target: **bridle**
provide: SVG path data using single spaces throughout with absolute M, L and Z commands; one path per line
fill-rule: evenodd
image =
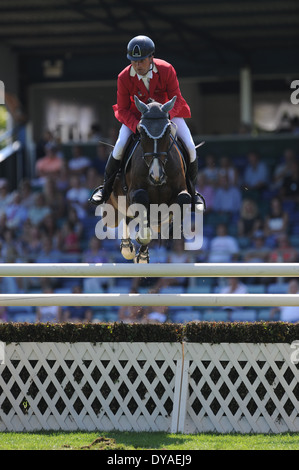
M 176 96 L 167 102 L 163 104 L 158 103 L 153 100 L 148 104 L 141 102 L 135 94 L 134 98 L 135 104 L 137 108 L 141 113 L 140 127 L 149 138 L 153 140 L 154 147 L 152 152 L 143 152 L 143 159 L 148 168 L 149 178 L 155 185 L 160 185 L 164 184 L 167 177 L 166 174 L 165 168 L 171 149 L 175 142 L 177 133 L 177 127 L 175 126 L 176 131 L 174 136 L 172 136 L 170 131 L 171 123 L 169 116 L 169 112 L 173 107 L 176 100 Z M 158 151 L 158 142 L 165 134 L 167 129 L 168 133 L 169 131 L 171 143 L 166 151 Z M 142 144 L 142 133 L 141 135 L 141 146 Z M 159 125 L 162 120 L 161 126 Z
M 145 152 L 142 156 L 144 161 L 148 168 L 150 168 L 155 158 L 156 159 L 160 162 L 160 163 L 164 170 L 165 170 L 165 166 L 168 160 L 168 157 L 171 150 L 176 140 L 177 134 L 177 128 L 176 124 L 169 121 L 168 125 L 165 128 L 163 134 L 158 138 L 154 138 L 152 135 L 151 137 L 147 131 L 147 135 L 154 141 L 154 148 L 153 152 Z M 157 150 L 158 145 L 158 141 L 162 138 L 166 131 L 172 124 L 175 128 L 175 133 L 173 136 L 170 131 L 170 144 L 167 150 L 162 152 Z M 145 159 L 149 157 L 152 157 L 149 162 Z M 162 157 L 166 157 L 164 158 L 162 160 Z

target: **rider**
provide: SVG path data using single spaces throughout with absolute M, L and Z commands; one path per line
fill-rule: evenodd
M 142 101 L 146 102 L 151 98 L 163 104 L 175 96 L 177 97 L 175 104 L 169 115 L 170 119 L 177 127 L 177 136 L 181 138 L 188 150 L 190 161 L 188 168 L 188 175 L 195 189 L 198 170 L 198 165 L 195 145 L 189 129 L 185 122 L 184 118 L 191 118 L 190 108 L 182 96 L 180 90 L 176 72 L 172 65 L 163 60 L 154 58 L 155 48 L 154 42 L 147 36 L 139 35 L 130 40 L 127 47 L 127 58 L 132 62 L 118 75 L 117 88 L 117 104 L 113 106 L 115 117 L 122 123 L 116 143 L 108 159 L 105 170 L 103 185 L 95 189 L 90 199 L 93 204 L 98 205 L 107 201 L 112 191 L 113 183 L 120 166 L 126 144 L 130 135 L 139 131 L 140 112 L 136 108 L 134 101 L 134 94 Z M 195 204 L 202 203 L 200 195 L 195 192 Z

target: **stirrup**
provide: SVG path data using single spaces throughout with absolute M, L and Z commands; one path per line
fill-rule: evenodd
M 92 203 L 92 204 L 97 206 L 106 202 L 104 195 L 104 185 L 101 185 L 94 190 L 92 194 L 88 200 L 88 202 Z
M 202 204 L 203 206 L 203 211 L 207 210 L 206 209 L 206 204 L 205 199 L 203 195 L 196 191 L 195 190 L 194 196 L 194 200 L 193 205 L 195 209 L 196 206 L 200 206 L 200 209 L 202 209 Z

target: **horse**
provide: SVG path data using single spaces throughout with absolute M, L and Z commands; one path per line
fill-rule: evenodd
M 174 208 L 173 204 L 180 208 L 180 225 L 183 221 L 184 212 L 192 200 L 186 175 L 187 164 L 176 138 L 172 131 L 172 124 L 169 118 L 169 112 L 175 104 L 176 96 L 164 104 L 153 101 L 148 104 L 141 102 L 136 95 L 134 98 L 137 109 L 141 112 L 140 128 L 139 132 L 140 136 L 139 140 L 135 141 L 133 151 L 129 161 L 124 159 L 123 167 L 116 177 L 111 195 L 106 204 L 112 205 L 117 212 L 118 218 L 110 226 L 119 224 L 121 219 L 123 223 L 123 230 L 120 248 L 121 253 L 124 258 L 139 263 L 149 263 L 149 251 L 148 246 L 154 234 L 157 239 L 157 233 L 161 234 L 162 226 L 167 226 L 171 233 L 171 225 L 173 221 L 173 213 L 168 211 L 163 219 L 160 212 L 155 220 L 155 227 L 151 221 L 151 208 L 163 207 Z M 136 216 L 136 208 L 140 209 L 138 229 L 136 236 L 136 242 L 141 246 L 137 254 L 130 235 L 129 224 Z M 120 199 L 126 203 L 120 204 Z

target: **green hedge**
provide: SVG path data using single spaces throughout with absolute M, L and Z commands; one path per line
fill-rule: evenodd
M 94 324 L 80 323 L 65 323 L 61 324 L 43 323 L 0 323 L 0 341 L 7 343 L 18 342 L 78 342 L 141 342 L 196 342 L 219 343 L 223 342 L 234 343 L 244 342 L 257 343 L 291 343 L 299 338 L 299 323 L 295 324 L 279 322 L 236 323 L 216 322 L 192 322 L 185 324 L 125 324 L 118 322 L 114 323 L 98 323 Z

